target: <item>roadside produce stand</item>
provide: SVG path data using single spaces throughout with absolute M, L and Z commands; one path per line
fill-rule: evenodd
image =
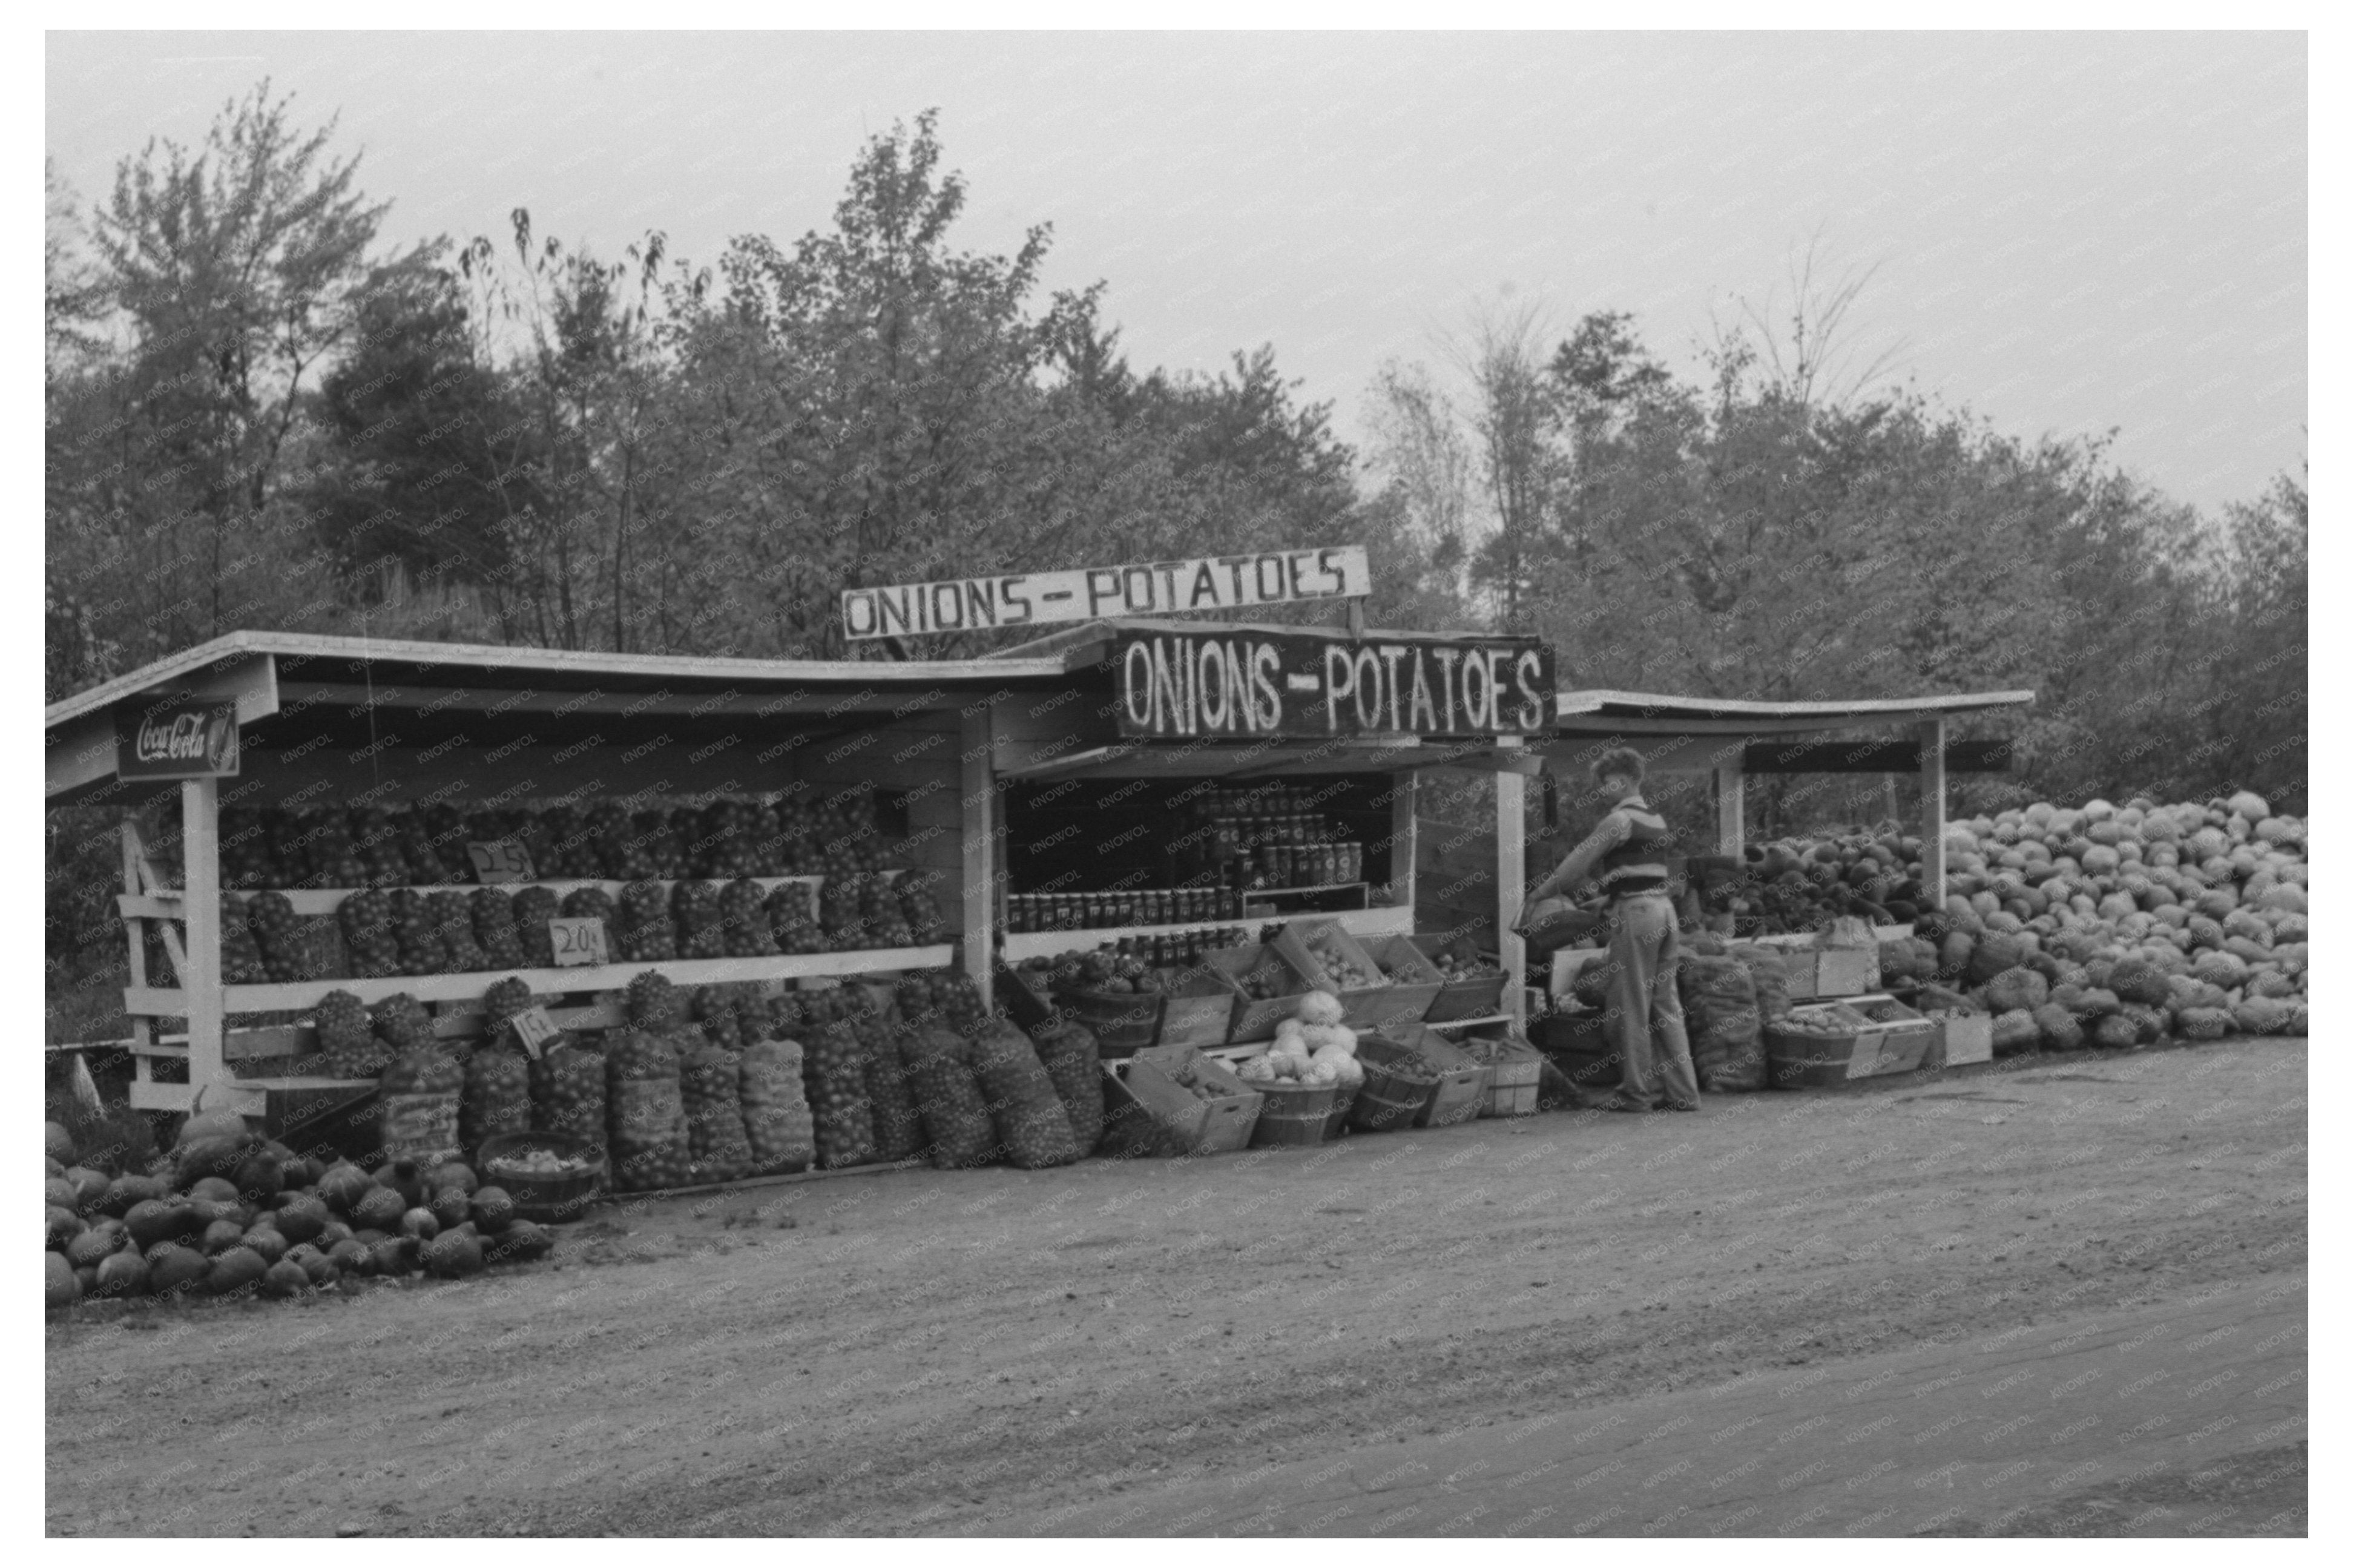
M 128 938 L 134 1109 L 227 1111 L 278 1126 L 377 1086 L 331 1046 L 337 1010 L 414 998 L 428 1036 L 456 1042 L 494 1033 L 535 1002 L 552 1031 L 612 1029 L 630 1021 L 633 985 L 749 988 L 772 995 L 958 970 L 986 1009 L 1002 966 L 1110 943 L 1170 960 L 1230 940 L 1252 954 L 1269 921 L 1372 945 L 1413 980 L 1390 1022 L 1402 1027 L 1450 1001 L 1457 1033 L 1513 1015 L 1518 970 L 1451 985 L 1413 944 L 1413 778 L 1429 766 L 1487 769 L 1500 778 L 1499 824 L 1519 822 L 1518 783 L 1538 766 L 1522 747 L 1553 697 L 1549 654 L 1528 641 L 1181 622 L 1093 622 L 990 658 L 956 662 L 789 662 L 654 657 L 253 632 L 219 638 L 49 708 L 46 790 L 50 804 L 143 804 L 178 794 L 178 854 L 123 826 L 121 911 Z M 1318 962 L 1294 940 L 1285 993 L 1242 1007 L 1239 980 L 1212 982 L 1167 1039 L 1243 1058 L 1260 1053 Z M 1084 886 L 1039 845 L 1088 807 L 1081 861 L 1118 857 L 1087 832 L 1148 800 L 1146 831 L 1126 841 L 1166 874 Z M 854 882 L 862 906 L 801 951 L 779 901 L 816 913 Z M 526 938 L 511 947 L 484 933 L 483 915 L 512 907 Z M 698 889 L 742 898 L 691 926 Z M 1250 834 L 1224 843 L 1211 800 L 1230 806 Z M 515 888 L 546 890 L 529 918 Z M 913 899 L 936 912 L 918 941 Z
M 1715 895 L 1768 885 L 1785 868 L 1750 857 L 1745 833 L 1745 782 L 1751 774 L 1818 772 L 1917 774 L 1925 816 L 1915 838 L 1904 834 L 1837 868 L 1840 901 L 1867 911 L 1896 887 L 1911 893 L 1889 919 L 1833 946 L 1811 930 L 1776 935 L 1739 932 L 1778 958 L 1783 972 L 1775 981 L 1797 1005 L 1764 1029 L 1778 1086 L 1802 1087 L 1989 1057 L 1987 1019 L 1957 1011 L 1932 1020 L 1883 994 L 1879 942 L 1908 942 L 1914 930 L 1904 911 L 1942 912 L 1947 895 L 1946 777 L 1951 771 L 1998 771 L 2007 766 L 2007 747 L 1997 743 L 1949 742 L 1947 727 L 1956 718 L 2030 705 L 2031 691 L 2007 691 L 1894 699 L 1772 703 L 1608 690 L 1562 692 L 1548 735 L 1535 746 L 1548 766 L 1581 791 L 1591 761 L 1610 747 L 1632 747 L 1652 774 L 1703 774 L 1711 779 L 1715 818 L 1695 833 L 1684 823 L 1685 842 L 1713 853 L 1686 857 L 1687 883 L 1704 908 L 1723 906 Z M 1605 1053 L 1592 1004 L 1600 951 L 1588 948 L 1555 953 L 1548 991 L 1570 1011 L 1546 1031 L 1548 1038 L 1571 1044 L 1571 1056 L 1599 1058 Z M 1858 738 L 1857 731 L 1897 730 L 1898 739 Z M 1580 975 L 1588 980 L 1583 1012 L 1576 1007 Z M 1762 924 L 1742 899 L 1742 925 Z M 1704 1041 L 1694 1039 L 1694 1053 L 1708 1077 Z M 1686 970 L 1705 972 L 1704 955 Z M 1729 914 L 1715 921 L 1734 934 Z

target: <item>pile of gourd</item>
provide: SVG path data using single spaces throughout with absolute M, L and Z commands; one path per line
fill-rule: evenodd
M 2243 792 L 2201 804 L 2094 800 L 2076 810 L 2044 803 L 1947 825 L 1947 897 L 1942 912 L 1923 912 L 1912 940 L 1881 946 L 1883 984 L 1930 980 L 1960 991 L 1994 1013 L 1996 1052 L 2142 1044 L 2167 1035 L 2202 1041 L 2232 1033 L 2302 1035 L 2307 1032 L 2308 863 L 2305 821 L 2272 813 L 2262 797 Z

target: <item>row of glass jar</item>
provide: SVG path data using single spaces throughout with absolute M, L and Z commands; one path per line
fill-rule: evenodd
M 1008 895 L 1007 927 L 1013 932 L 1095 929 L 1138 926 L 1168 925 L 1241 917 L 1241 891 L 1239 887 L 1198 886 L 1185 888 L 1143 889 L 1104 893 L 1079 892 Z

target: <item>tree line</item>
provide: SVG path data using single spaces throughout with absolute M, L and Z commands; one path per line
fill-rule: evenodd
M 1372 440 L 1356 451 L 1261 346 L 1210 376 L 1134 367 L 1102 313 L 1103 288 L 1044 290 L 1049 224 L 1007 256 L 958 249 L 952 236 L 967 196 L 926 112 L 860 148 L 829 226 L 787 242 L 744 234 L 701 265 L 650 234 L 611 258 L 540 233 L 520 207 L 502 234 L 398 246 L 328 125 L 305 131 L 266 83 L 225 109 L 199 146 L 150 143 L 87 211 L 51 176 L 46 266 L 46 684 L 50 700 L 223 632 L 252 626 L 611 651 L 796 657 L 965 652 L 954 637 L 845 649 L 836 610 L 842 588 L 973 573 L 1361 541 L 1373 555 L 1376 624 L 1525 630 L 1553 641 L 1568 684 L 1785 699 L 2034 687 L 2036 705 L 1982 726 L 2014 739 L 2016 771 L 1968 786 L 1982 798 L 2204 797 L 2244 786 L 2304 809 L 2306 493 L 2298 474 L 2209 520 L 2125 473 L 2097 440 L 2018 439 L 1915 390 L 1886 388 L 1841 357 L 1854 279 L 1716 334 L 1695 376 L 1671 371 L 1623 313 L 1599 310 L 1550 334 L 1533 312 L 1490 311 L 1436 364 L 1386 366 L 1372 390 Z M 1854 815 L 1862 798 L 1766 794 L 1760 810 Z

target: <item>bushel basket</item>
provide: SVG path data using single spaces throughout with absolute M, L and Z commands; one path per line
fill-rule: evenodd
M 574 1135 L 554 1132 L 519 1132 L 497 1135 L 484 1140 L 477 1153 L 476 1171 L 483 1184 L 500 1187 L 512 1199 L 517 1216 L 541 1224 L 561 1224 L 578 1220 L 604 1185 L 607 1154 L 601 1143 Z M 501 1169 L 501 1161 L 543 1150 L 563 1158 L 592 1160 L 594 1169 L 571 1176 L 535 1176 L 511 1168 Z

